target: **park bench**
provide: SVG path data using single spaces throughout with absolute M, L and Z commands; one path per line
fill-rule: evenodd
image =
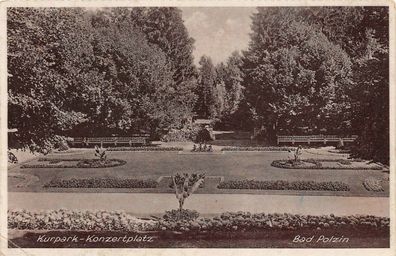
M 134 135 L 126 137 L 121 137 L 117 136 L 111 137 L 77 137 L 73 138 L 73 141 L 71 142 L 72 146 L 88 146 L 97 145 L 102 147 L 105 146 L 143 146 L 149 144 L 149 137 L 151 137 L 147 134 L 136 134 L 138 135 Z
M 336 142 L 334 143 L 343 142 L 341 143 L 349 142 L 353 142 L 357 139 L 356 135 L 349 136 L 327 135 L 310 135 L 306 136 L 277 136 L 277 144 L 284 143 L 290 143 L 294 145 L 296 143 L 307 143 L 308 145 L 312 143 L 323 143 L 325 146 L 327 143 L 331 143 Z

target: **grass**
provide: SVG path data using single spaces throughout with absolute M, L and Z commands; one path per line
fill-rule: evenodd
M 9 172 L 21 172 L 37 176 L 40 181 L 23 188 L 17 188 L 13 180 L 9 177 L 9 191 L 46 191 L 41 187 L 55 178 L 59 179 L 84 178 L 101 178 L 108 177 L 126 179 L 152 179 L 156 180 L 161 176 L 170 176 L 178 172 L 197 173 L 206 173 L 206 176 L 223 176 L 225 181 L 246 179 L 265 180 L 276 180 L 299 181 L 310 180 L 318 182 L 335 181 L 341 181 L 347 183 L 351 188 L 347 195 L 387 195 L 389 190 L 389 184 L 384 185 L 385 192 L 375 193 L 368 191 L 362 185 L 364 180 L 368 177 L 372 177 L 380 179 L 384 178 L 384 172 L 377 170 L 350 170 L 346 171 L 338 170 L 283 169 L 271 166 L 272 161 L 287 158 L 288 152 L 233 152 L 221 154 L 179 154 L 175 152 L 108 152 L 108 158 L 114 158 L 126 161 L 126 165 L 109 168 L 27 168 L 14 168 Z M 80 154 L 75 154 L 72 156 L 56 154 L 47 158 L 92 158 L 92 150 L 88 150 Z M 199 193 L 247 193 L 244 191 L 233 192 L 228 190 L 206 190 L 196 191 Z M 262 191 L 249 191 L 248 193 L 267 193 Z M 39 163 L 36 159 L 28 163 L 31 164 Z M 270 193 L 278 193 L 276 190 Z

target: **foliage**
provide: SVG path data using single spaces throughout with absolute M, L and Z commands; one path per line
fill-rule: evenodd
M 165 135 L 161 138 L 161 141 L 168 142 L 179 142 L 194 141 L 197 136 L 199 129 L 198 127 L 187 127 L 189 128 L 177 129 L 172 129 Z
M 216 106 L 215 86 L 216 72 L 215 67 L 212 62 L 211 58 L 207 56 L 202 56 L 199 62 L 200 67 L 199 68 L 199 75 L 198 86 L 196 89 L 196 93 L 198 96 L 197 102 L 195 106 L 195 110 L 197 114 L 201 117 L 208 118 L 212 118 L 216 117 Z
M 173 222 L 182 221 L 189 221 L 197 219 L 199 217 L 199 213 L 197 211 L 193 210 L 185 209 L 181 209 L 183 210 L 174 210 L 166 211 L 163 217 L 164 220 L 167 221 Z
M 221 182 L 218 186 L 219 189 L 249 189 L 272 190 L 303 190 L 326 191 L 350 191 L 350 186 L 342 182 L 326 182 L 304 181 L 287 181 L 283 180 L 269 181 L 245 180 L 234 180 L 232 181 L 227 181 Z
M 106 150 L 104 149 L 102 149 L 95 145 L 95 151 L 94 155 L 99 158 L 100 161 L 105 161 L 107 157 L 106 152 Z
M 313 26 L 297 21 L 285 22 L 290 16 L 283 17 L 283 9 L 278 11 L 260 8 L 258 13 L 253 17 L 253 34 L 249 49 L 245 54 L 244 62 L 246 98 L 251 110 L 251 115 L 259 127 L 263 125 L 269 129 L 276 129 L 278 133 L 298 133 L 299 127 L 307 127 L 313 131 L 318 131 L 325 128 L 329 131 L 337 131 L 340 127 L 333 127 L 337 124 L 342 124 L 344 118 L 342 114 L 344 109 L 348 108 L 348 101 L 339 101 L 345 97 L 345 91 L 350 82 L 351 74 L 351 62 L 349 57 L 341 47 L 333 43 L 319 30 Z M 335 122 L 328 122 L 331 120 L 338 120 Z
M 135 179 L 123 178 L 124 179 L 116 178 L 111 178 L 89 178 L 79 179 L 75 178 L 69 179 L 55 179 L 44 185 L 44 187 L 49 188 L 156 188 L 158 184 L 155 180 L 148 179 L 148 180 Z
M 8 163 L 18 163 L 18 160 L 14 153 L 8 151 L 7 153 L 8 155 Z
M 178 199 L 179 203 L 179 210 L 181 211 L 183 208 L 184 203 L 186 198 L 187 198 L 195 192 L 204 181 L 205 179 L 205 174 L 194 174 L 196 173 L 191 174 L 185 173 L 182 175 L 178 173 L 176 175 L 171 177 L 171 178 L 173 182 L 173 187 L 175 191 L 176 198 Z
M 192 63 L 192 46 L 193 40 L 189 37 L 177 8 L 146 8 L 104 9 L 92 10 L 80 8 L 8 8 L 8 95 L 9 113 L 8 126 L 19 129 L 15 137 L 22 146 L 29 146 L 32 151 L 50 150 L 56 142 L 56 135 L 82 135 L 87 136 L 116 134 L 126 134 L 143 130 L 153 133 L 159 133 L 172 127 L 181 128 L 190 116 L 196 98 L 193 92 L 196 84 L 194 67 Z M 165 26 L 158 26 L 159 22 Z

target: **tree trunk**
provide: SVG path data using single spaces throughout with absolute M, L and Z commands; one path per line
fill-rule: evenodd
M 184 203 L 184 198 L 180 198 L 179 201 L 179 211 L 182 211 Z

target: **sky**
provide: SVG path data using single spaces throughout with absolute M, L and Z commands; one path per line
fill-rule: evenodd
M 182 16 L 190 36 L 195 39 L 195 48 L 193 53 L 194 57 L 194 61 L 197 65 L 202 55 L 206 55 L 212 58 L 214 64 L 217 64 L 223 61 L 226 61 L 233 51 L 237 50 L 239 51 L 247 49 L 249 41 L 249 37 L 251 21 L 251 16 L 255 11 L 255 7 L 187 7 L 183 8 L 179 8 L 182 10 Z

